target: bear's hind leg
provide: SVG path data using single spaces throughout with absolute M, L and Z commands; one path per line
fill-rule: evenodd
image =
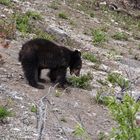
M 60 87 L 65 88 L 65 86 L 64 86 L 67 82 L 66 76 L 66 72 L 67 68 L 59 68 L 56 73 L 57 73 L 56 79 L 57 77 L 56 82 L 58 82 Z
M 55 83 L 57 75 L 57 69 L 50 69 L 49 73 L 47 75 L 50 79 L 52 83 Z
M 34 66 L 30 64 L 31 65 L 26 65 L 28 64 L 24 65 L 23 64 L 24 73 L 26 78 L 29 83 L 29 85 L 31 85 L 33 87 L 40 89 L 44 89 L 44 86 L 37 83 L 38 74 L 38 70 L 37 67 Z

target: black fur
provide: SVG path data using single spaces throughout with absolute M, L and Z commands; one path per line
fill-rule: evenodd
M 68 48 L 61 46 L 58 45 L 48 40 L 42 39 L 34 39 L 27 42 L 23 45 L 21 50 L 19 53 L 19 61 L 21 62 L 24 73 L 26 78 L 31 86 L 41 89 L 45 88 L 44 87 L 43 85 L 38 84 L 38 82 L 45 82 L 45 80 L 40 78 L 42 68 L 43 69 L 50 69 L 50 71 L 48 75 L 50 78 L 52 82 L 57 82 L 63 87 L 66 82 L 67 82 L 66 77 L 67 68 L 69 67 L 70 68 L 70 72 L 71 74 L 73 73 L 78 76 L 80 74 L 80 70 L 82 65 L 81 54 L 78 50 L 73 51 L 68 49 Z

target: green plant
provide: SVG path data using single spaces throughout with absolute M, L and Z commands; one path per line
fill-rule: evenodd
M 83 53 L 83 55 L 82 55 L 84 59 L 86 59 L 92 62 L 98 62 L 98 60 L 96 56 L 91 53 Z
M 66 118 L 62 117 L 61 120 L 61 121 L 66 123 L 67 122 Z
M 40 29 L 36 29 L 34 30 L 33 28 L 33 33 L 37 34 L 36 35 L 35 38 L 38 37 L 36 38 L 41 38 L 53 41 L 54 39 L 55 41 L 55 36 L 52 35 Z
M 111 37 L 117 40 L 126 40 L 127 42 L 128 38 L 128 35 L 126 33 L 122 32 L 116 32 L 116 34 L 115 34 Z
M 123 90 L 125 89 L 125 90 L 129 88 L 130 84 L 129 80 L 125 78 L 119 73 L 115 72 L 112 72 L 108 74 L 107 80 L 113 84 L 113 85 L 117 85 L 121 87 L 122 91 Z
M 94 29 L 96 30 L 92 30 L 93 42 L 94 45 L 98 45 L 103 43 L 103 42 L 107 41 L 107 39 L 106 35 L 103 31 L 99 29 Z
M 68 16 L 63 12 L 62 12 L 58 14 L 58 17 L 64 19 L 68 19 Z
M 114 50 L 110 50 L 112 51 L 108 51 L 106 55 L 108 59 L 115 59 L 117 55 L 117 52 Z
M 99 104 L 109 105 L 108 104 L 111 98 L 114 98 L 112 96 L 104 95 L 104 93 L 109 92 L 108 89 L 104 88 L 100 88 L 98 91 L 97 89 L 97 93 L 95 97 L 95 101 Z
M 2 121 L 6 118 L 11 116 L 11 111 L 9 111 L 6 107 L 0 106 L 0 121 Z
M 89 83 L 91 79 L 92 81 L 92 77 L 91 73 L 86 73 L 88 74 L 85 74 L 79 77 L 73 76 L 69 78 L 68 79 L 69 82 L 74 86 L 81 88 L 86 89 L 90 87 L 90 83 Z
M 111 99 L 108 103 L 108 107 L 114 119 L 118 124 L 116 128 L 113 128 L 111 136 L 114 140 L 139 140 L 140 132 L 140 127 L 137 126 L 135 122 L 136 120 L 136 113 L 140 111 L 140 102 L 138 102 L 136 103 L 134 99 L 130 96 L 126 94 L 123 98 L 123 103 L 121 103 L 115 100 L 115 97 Z
M 90 14 L 90 17 L 95 17 L 95 15 L 92 11 Z
M 42 18 L 41 14 L 37 13 L 39 12 L 31 11 L 27 11 L 26 14 L 29 18 L 33 18 L 35 20 L 41 20 Z
M 102 85 L 105 86 L 109 85 L 107 84 L 109 83 L 105 80 L 99 79 L 95 80 Z
M 74 131 L 73 132 L 74 135 L 80 137 L 78 136 L 83 136 L 84 132 L 85 134 L 85 129 L 79 124 L 77 124 Z
M 21 32 L 25 33 L 29 32 L 30 28 L 29 22 L 29 18 L 26 14 L 20 15 L 22 14 L 19 14 L 15 15 L 17 29 Z
M 98 140 L 105 140 L 106 137 L 104 132 L 100 132 L 98 135 Z
M 9 0 L 0 0 L 0 4 L 2 4 L 8 6 L 10 5 L 11 1 Z
M 55 92 L 55 97 L 60 97 L 62 94 L 63 93 L 57 90 Z
M 74 136 L 79 137 L 77 138 L 82 138 L 86 140 L 90 140 L 90 139 L 85 129 L 85 128 L 82 127 L 82 125 L 78 123 L 75 127 L 75 130 L 72 132 Z
M 32 105 L 31 108 L 31 112 L 36 113 L 37 111 L 37 107 L 34 105 Z
M 32 26 L 30 22 L 32 21 L 30 20 L 38 20 L 42 19 L 41 15 L 38 13 L 32 11 L 28 11 L 24 14 L 16 14 L 15 17 L 17 29 L 21 32 L 25 33 L 29 33 L 32 32 Z

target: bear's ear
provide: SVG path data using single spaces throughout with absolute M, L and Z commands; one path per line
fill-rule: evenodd
M 74 54 L 77 55 L 81 56 L 81 52 L 77 50 L 76 51 L 75 49 Z

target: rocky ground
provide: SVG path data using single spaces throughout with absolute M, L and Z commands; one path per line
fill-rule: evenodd
M 3 29 L 0 35 L 0 104 L 9 108 L 13 113 L 12 117 L 8 118 L 6 123 L 0 124 L 0 140 L 15 140 L 22 139 L 36 140 L 34 139 L 43 140 L 82 140 L 86 139 L 99 140 L 99 132 L 104 132 L 107 136 L 115 124 L 111 117 L 107 108 L 103 105 L 97 104 L 94 99 L 97 92 L 103 85 L 97 81 L 101 80 L 105 80 L 109 72 L 116 70 L 122 73 L 125 77 L 134 82 L 131 89 L 134 97 L 137 98 L 140 96 L 140 72 L 140 21 L 132 18 L 127 18 L 128 15 L 123 16 L 119 15 L 112 11 L 108 11 L 104 3 L 99 3 L 99 7 L 95 4 L 89 3 L 92 1 L 57 0 L 58 1 L 48 0 L 45 1 L 41 0 L 11 0 L 10 5 L 0 4 L 0 14 L 1 18 L 0 23 L 0 28 Z M 82 52 L 91 52 L 101 60 L 100 64 L 93 63 L 87 60 L 83 59 L 83 67 L 80 74 L 85 74 L 89 72 L 94 76 L 90 84 L 92 88 L 89 90 L 72 87 L 69 87 L 64 90 L 57 89 L 49 80 L 46 76 L 46 70 L 43 71 L 43 75 L 41 76 L 47 79 L 44 90 L 39 90 L 29 86 L 24 78 L 20 63 L 18 61 L 18 53 L 23 43 L 33 37 L 34 33 L 23 34 L 16 29 L 14 21 L 11 17 L 15 13 L 24 13 L 29 10 L 36 11 L 43 17 L 40 21 L 36 20 L 31 24 L 38 29 L 43 29 L 43 31 L 52 35 L 57 42 L 73 49 L 77 48 Z M 104 43 L 99 45 L 93 44 L 93 37 L 90 30 L 98 28 L 106 32 L 107 39 Z M 85 130 L 85 135 L 82 137 L 76 137 L 73 132 L 75 131 L 79 123 Z M 116 32 L 122 32 L 126 32 L 127 38 L 126 40 L 117 40 L 112 37 Z M 32 111 L 33 106 L 37 108 L 37 112 Z M 64 18 L 60 17 L 60 13 L 66 17 Z M 4 25 L 3 21 L 6 21 Z

